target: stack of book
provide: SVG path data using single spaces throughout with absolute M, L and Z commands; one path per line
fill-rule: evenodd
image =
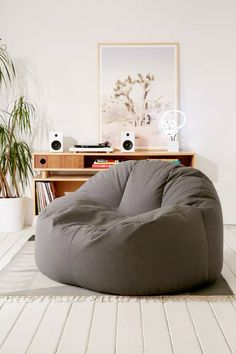
M 36 204 L 38 213 L 39 213 L 48 205 L 55 199 L 55 191 L 54 186 L 52 182 L 36 182 Z
M 106 169 L 119 163 L 120 162 L 119 160 L 105 159 L 98 159 L 94 161 L 92 165 L 92 168 L 105 169 Z

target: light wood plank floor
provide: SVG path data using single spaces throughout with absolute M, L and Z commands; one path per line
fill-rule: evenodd
M 181 354 L 193 354 L 197 353 L 212 354 L 218 354 L 236 353 L 236 297 L 227 300 L 215 301 L 196 301 L 192 299 L 186 299 L 179 301 L 173 301 L 149 300 L 145 298 L 127 300 L 127 298 L 97 298 L 96 300 L 89 298 L 78 300 L 70 298 L 60 299 L 45 298 L 31 299 L 12 299 L 0 298 L 0 354 L 51 354 L 55 353 L 64 354 L 160 354 L 176 353 Z M 236 226 L 225 226 L 225 246 L 223 275 L 236 294 Z M 0 263 L 2 267 L 20 247 L 20 243 L 27 240 L 32 233 L 32 229 L 26 229 L 21 233 L 0 235 Z
M 1 232 L 0 235 L 0 270 L 4 268 L 18 251 L 21 249 L 24 244 L 31 236 L 34 232 L 34 228 L 32 227 L 28 227 L 21 231 L 15 232 Z

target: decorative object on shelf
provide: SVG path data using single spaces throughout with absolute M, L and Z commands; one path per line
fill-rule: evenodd
M 121 151 L 124 152 L 134 152 L 135 150 L 135 134 L 134 130 L 130 130 L 128 131 L 122 131 L 121 134 Z
M 14 101 L 9 107 L 8 111 L 1 109 L 0 112 L 0 217 L 1 215 L 0 231 L 15 231 L 23 228 L 24 216 L 24 198 L 23 196 L 24 188 L 28 181 L 29 175 L 33 174 L 31 166 L 31 162 L 32 158 L 29 146 L 22 138 L 31 133 L 31 121 L 35 113 L 35 108 L 23 95 Z M 0 43 L 0 86 L 5 83 L 5 86 L 12 84 L 16 75 L 13 62 L 12 62 L 5 46 Z
M 49 134 L 49 151 L 52 152 L 63 152 L 63 136 L 62 132 L 56 131 L 50 131 Z
M 120 148 L 120 135 L 122 131 L 131 130 L 135 130 L 136 144 L 136 149 L 167 149 L 168 142 L 168 138 L 161 133 L 160 120 L 163 112 L 169 109 L 178 109 L 178 43 L 140 43 L 129 44 L 125 43 L 123 44 L 99 44 L 100 117 L 101 136 L 101 140 L 109 140 L 115 148 Z
M 181 128 L 182 129 L 186 122 L 186 117 L 185 113 L 179 110 L 167 110 L 163 115 L 161 119 L 161 125 L 163 133 L 163 135 L 168 137 L 169 139 L 168 147 L 168 151 L 179 151 L 179 141 L 177 140 L 178 134 Z M 182 119 L 179 119 L 181 115 Z
M 120 163 L 120 160 L 111 159 L 107 160 L 109 159 L 97 159 L 93 162 L 92 167 L 92 168 L 99 169 L 105 169 L 110 168 L 110 167 Z
M 91 145 L 87 144 L 78 144 L 74 145 L 74 147 L 69 148 L 69 151 L 72 152 L 105 152 L 109 153 L 113 151 L 113 149 L 108 141 L 105 141 L 107 142 L 96 144 Z

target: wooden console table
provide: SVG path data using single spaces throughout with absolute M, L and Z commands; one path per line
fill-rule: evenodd
M 92 176 L 100 170 L 92 168 L 93 162 L 97 159 L 113 159 L 123 161 L 131 160 L 154 159 L 158 159 L 169 160 L 178 159 L 183 165 L 188 166 L 195 167 L 195 153 L 184 151 L 176 152 L 145 150 L 142 150 L 131 153 L 124 153 L 117 151 L 110 153 L 77 153 L 65 152 L 61 153 L 35 152 L 33 155 L 33 169 L 39 174 L 34 178 L 33 189 L 33 195 L 35 211 L 35 215 L 39 214 L 37 205 L 36 186 L 37 182 L 50 182 L 53 186 L 55 197 L 59 197 L 65 195 L 65 193 L 75 191 Z

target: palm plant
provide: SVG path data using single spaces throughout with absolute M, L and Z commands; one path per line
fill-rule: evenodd
M 31 132 L 31 120 L 34 116 L 35 110 L 32 104 L 23 96 L 21 96 L 12 104 L 10 111 L 0 111 L 0 195 L 4 198 L 20 197 L 24 188 L 28 181 L 30 173 L 32 174 L 31 162 L 32 158 L 28 144 L 21 139 L 26 134 Z M 11 84 L 15 78 L 16 75 L 14 65 L 9 55 L 5 46 L 0 44 L 0 88 L 4 85 Z

